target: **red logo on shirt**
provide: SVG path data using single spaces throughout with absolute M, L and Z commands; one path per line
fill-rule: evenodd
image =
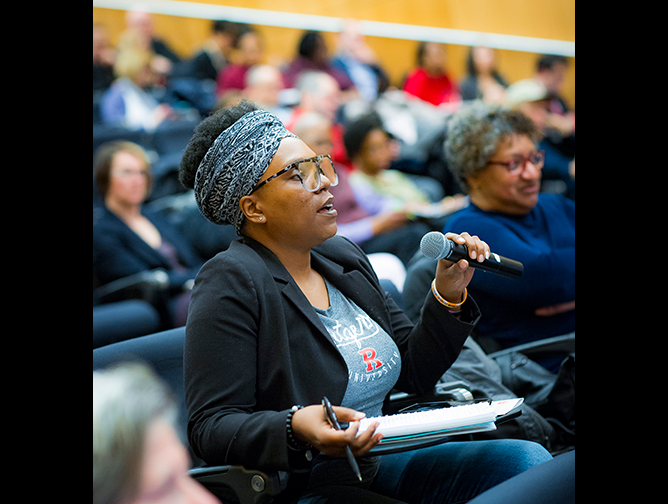
M 383 363 L 377 359 L 377 352 L 373 349 L 369 348 L 358 352 L 363 357 L 364 361 L 367 365 L 367 373 L 375 371 L 383 367 Z

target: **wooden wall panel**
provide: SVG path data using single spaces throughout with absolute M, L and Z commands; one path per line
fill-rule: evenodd
M 283 0 L 279 2 L 271 0 L 185 0 L 200 3 L 338 17 L 456 29 L 575 41 L 575 0 L 317 0 Z

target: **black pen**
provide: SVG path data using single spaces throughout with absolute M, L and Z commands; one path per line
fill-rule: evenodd
M 331 403 L 326 396 L 323 400 L 323 406 L 325 411 L 325 415 L 332 428 L 338 431 L 342 431 L 340 423 Z M 364 481 L 358 464 L 352 452 L 351 448 L 347 445 L 346 450 L 347 456 L 349 463 L 355 474 L 359 479 L 360 483 Z

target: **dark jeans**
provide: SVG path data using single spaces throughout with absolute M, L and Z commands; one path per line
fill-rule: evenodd
M 548 452 L 538 444 L 514 440 L 501 440 L 455 443 L 450 443 L 427 449 L 381 457 L 380 471 L 370 490 L 342 486 L 321 488 L 309 492 L 300 500 L 299 504 L 331 504 L 344 502 L 359 504 L 393 504 L 398 503 L 421 504 L 456 504 L 468 502 L 492 488 L 552 459 Z
M 470 504 L 575 504 L 575 474 L 576 458 L 575 451 L 561 456 L 549 462 L 536 467 L 492 489 L 474 500 Z

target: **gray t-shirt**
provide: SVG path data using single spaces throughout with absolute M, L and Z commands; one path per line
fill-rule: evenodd
M 327 281 L 331 307 L 327 310 L 315 309 L 333 339 L 347 364 L 349 372 L 349 383 L 345 397 L 341 406 L 363 412 L 369 417 L 382 416 L 382 410 L 385 398 L 395 386 L 400 376 L 402 362 L 398 347 L 394 341 L 371 317 Z

